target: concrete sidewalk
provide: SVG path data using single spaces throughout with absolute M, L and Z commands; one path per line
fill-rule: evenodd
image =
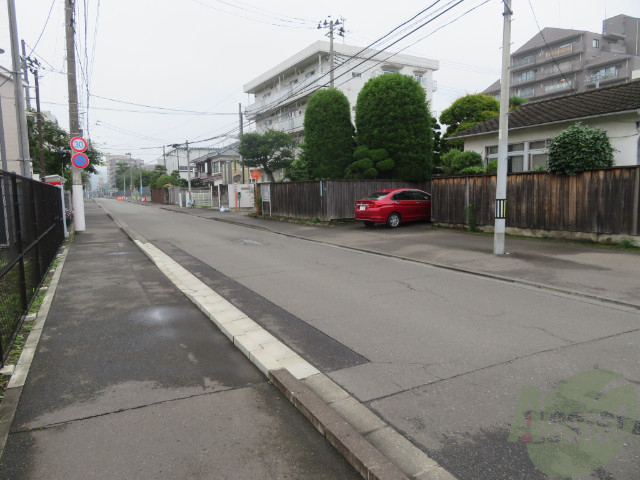
M 211 320 L 174 286 L 94 202 L 86 203 L 87 232 L 77 235 L 61 263 L 28 343 L 31 361 L 24 360 L 12 379 L 0 412 L 0 435 L 8 434 L 0 462 L 0 479 L 78 479 L 105 478 L 128 479 L 240 479 L 354 479 L 360 476 L 315 428 L 285 398 Z M 285 373 L 272 377 L 288 395 L 302 384 L 294 377 Z M 307 392 L 310 409 L 323 421 L 323 403 Z M 386 464 L 386 478 L 404 478 L 391 466 Z M 381 460 L 381 456 L 370 448 L 369 459 Z
M 640 271 L 640 253 L 636 250 L 628 250 L 549 239 L 523 238 L 506 238 L 506 255 L 498 256 L 493 254 L 493 235 L 471 233 L 419 224 L 408 224 L 392 231 L 381 225 L 366 230 L 360 222 L 340 224 L 330 227 L 305 225 L 251 217 L 247 212 L 220 212 L 214 209 L 184 208 L 176 206 L 160 206 L 148 204 L 153 208 L 161 208 L 206 219 L 233 223 L 300 238 L 408 260 L 519 284 L 533 288 L 539 288 L 601 301 L 605 301 L 636 309 L 640 309 L 640 291 L 636 273 Z

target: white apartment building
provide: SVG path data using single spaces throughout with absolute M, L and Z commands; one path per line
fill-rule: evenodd
M 275 129 L 292 133 L 297 144 L 302 140 L 304 115 L 309 97 L 316 91 L 330 86 L 330 43 L 326 41 L 318 41 L 244 85 L 244 92 L 250 96 L 249 103 L 245 110 L 245 115 L 249 121 L 255 121 L 257 132 Z M 421 84 L 429 102 L 436 87 L 432 74 L 440 67 L 438 61 L 420 57 L 362 48 L 334 42 L 334 87 L 343 92 L 348 99 L 351 106 L 353 118 L 358 94 L 366 82 L 370 79 L 386 73 L 399 73 L 411 76 Z
M 191 177 L 192 181 L 195 177 L 196 168 L 193 162 L 199 157 L 216 152 L 217 149 L 209 147 L 189 147 L 188 149 L 183 145 L 175 145 L 172 149 L 165 152 L 162 158 L 158 159 L 155 163 L 165 166 L 169 175 L 174 171 L 178 170 L 181 178 L 187 180 Z

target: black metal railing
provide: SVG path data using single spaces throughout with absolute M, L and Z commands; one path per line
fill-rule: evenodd
M 4 364 L 6 358 L 37 291 L 64 240 L 64 218 L 60 188 L 0 170 L 0 364 Z

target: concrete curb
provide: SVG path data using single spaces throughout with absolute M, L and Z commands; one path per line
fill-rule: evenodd
M 147 241 L 124 222 L 113 220 L 166 276 L 180 290 L 211 320 L 324 436 L 366 480 L 398 480 L 410 478 L 416 480 L 457 480 L 432 459 L 349 394 L 275 337 L 155 246 Z M 99 206 L 113 219 L 107 208 Z
M 48 288 L 47 293 L 39 310 L 35 316 L 35 322 L 25 344 L 6 389 L 4 398 L 0 404 L 0 459 L 5 446 L 23 389 L 29 371 L 50 309 L 52 300 L 55 294 L 68 252 L 68 247 L 63 247 L 61 252 L 57 254 L 59 261 Z

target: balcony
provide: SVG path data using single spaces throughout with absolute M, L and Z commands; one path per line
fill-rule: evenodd
M 601 83 L 609 81 L 618 78 L 619 74 L 618 69 L 606 69 L 608 70 L 598 72 L 594 74 L 588 75 L 585 78 L 585 86 L 599 85 Z
M 571 88 L 573 82 L 569 81 L 565 81 L 567 82 L 562 82 L 554 83 L 547 85 L 546 84 L 544 88 L 545 92 L 551 92 Z
M 252 104 L 246 107 L 245 112 L 246 116 L 252 116 L 257 114 L 258 112 L 267 110 L 280 104 L 285 101 L 289 102 L 305 96 L 311 95 L 320 85 L 319 79 L 325 75 L 317 73 L 293 85 L 279 85 L 276 92 L 267 98 L 258 100 Z

